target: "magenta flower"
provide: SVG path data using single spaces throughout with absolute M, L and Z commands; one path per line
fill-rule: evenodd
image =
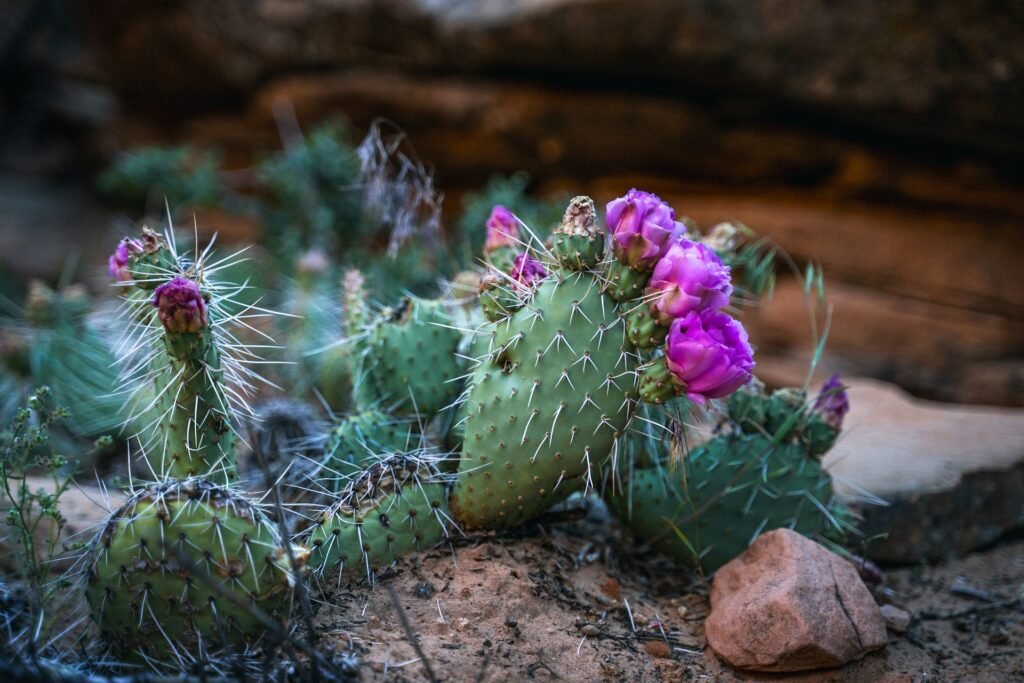
M 524 251 L 520 253 L 515 257 L 510 274 L 513 279 L 526 287 L 530 287 L 547 275 L 547 271 L 543 265 L 531 256 L 529 252 Z
M 126 237 L 120 241 L 114 252 L 108 259 L 108 274 L 117 281 L 121 282 L 131 280 L 132 276 L 128 266 L 131 256 L 143 253 L 144 247 L 142 243 L 138 240 Z
M 847 388 L 841 381 L 840 376 L 837 372 L 828 380 L 824 384 L 813 405 L 813 410 L 819 413 L 827 424 L 837 430 L 841 429 L 843 420 L 850 408 Z
M 177 275 L 175 278 L 157 287 L 154 294 L 153 304 L 157 307 L 159 317 L 168 332 L 175 333 L 196 332 L 205 327 L 207 323 L 207 305 L 196 282 Z
M 681 383 L 688 397 L 695 402 L 703 402 L 708 399 L 724 397 L 742 386 L 750 379 L 754 365 L 753 354 L 746 331 L 738 321 L 720 311 L 706 310 L 700 313 L 692 312 L 673 321 L 666 342 L 666 357 L 667 365 L 677 381 Z
M 610 202 L 606 208 L 606 224 L 611 235 L 614 253 L 619 262 L 640 270 L 650 269 L 671 242 L 674 235 L 681 234 L 672 208 L 655 195 L 632 188 L 626 195 Z
M 488 252 L 504 247 L 517 247 L 519 243 L 519 235 L 518 220 L 512 212 L 502 205 L 495 205 L 486 223 L 487 232 L 484 250 Z
M 730 268 L 724 265 L 718 255 L 704 244 L 684 240 L 672 243 L 656 264 L 646 290 L 647 298 L 659 322 L 667 326 L 673 319 L 683 317 L 692 312 L 721 309 L 728 304 L 732 290 Z

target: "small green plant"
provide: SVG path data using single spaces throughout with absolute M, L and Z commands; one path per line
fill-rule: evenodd
M 32 636 L 25 642 L 29 653 L 35 655 L 36 643 L 45 631 L 48 605 L 55 596 L 70 585 L 63 579 L 54 579 L 50 572 L 52 561 L 61 553 L 60 540 L 66 521 L 59 508 L 61 498 L 73 484 L 74 471 L 67 458 L 56 452 L 51 443 L 49 430 L 69 416 L 65 408 L 54 405 L 49 387 L 43 386 L 31 394 L 26 405 L 16 412 L 9 428 L 0 434 L 0 480 L 5 498 L 5 522 L 10 531 L 11 544 L 17 554 L 18 580 L 22 583 Z M 97 448 L 108 447 L 110 437 L 101 437 L 96 443 Z M 41 485 L 42 480 L 48 481 L 48 486 Z

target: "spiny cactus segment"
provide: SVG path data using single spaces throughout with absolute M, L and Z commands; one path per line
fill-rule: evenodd
M 835 377 L 810 406 L 799 391 L 780 390 L 768 395 L 753 387 L 734 393 L 730 401 L 726 431 L 687 453 L 681 466 L 670 462 L 665 451 L 653 454 L 656 460 L 634 470 L 623 494 L 605 496 L 610 506 L 639 541 L 648 544 L 684 564 L 710 573 L 743 552 L 759 534 L 784 526 L 807 535 L 841 536 L 851 528 L 849 513 L 834 499 L 829 474 L 821 467 L 820 456 L 830 448 L 838 434 L 845 397 Z
M 198 477 L 155 484 L 135 493 L 107 522 L 92 547 L 87 577 L 87 595 L 93 618 L 105 639 L 120 652 L 161 661 L 181 660 L 185 655 L 252 648 L 266 636 L 267 628 L 254 613 L 261 613 L 283 626 L 291 610 L 293 570 L 276 529 L 258 508 L 228 488 Z M 298 564 L 304 561 L 309 552 L 296 546 L 291 553 Z
M 311 549 L 310 566 L 325 588 L 362 575 L 372 581 L 376 571 L 395 559 L 415 550 L 425 550 L 446 538 L 454 527 L 447 513 L 448 479 L 438 471 L 436 457 L 422 451 L 390 455 L 377 459 L 349 480 L 335 503 L 321 514 L 304 542 Z
M 124 289 L 131 330 L 124 341 L 125 357 L 134 362 L 125 373 L 127 383 L 148 402 L 135 415 L 145 426 L 140 437 L 154 483 L 133 482 L 134 493 L 123 507 L 112 515 L 90 545 L 87 572 L 87 597 L 102 637 L 121 653 L 156 662 L 185 662 L 198 654 L 248 650 L 265 638 L 276 621 L 285 633 L 294 584 L 309 553 L 301 547 L 287 547 L 274 524 L 246 497 L 229 487 L 236 480 L 234 410 L 257 375 L 245 366 L 255 355 L 223 327 L 229 320 L 255 315 L 250 309 L 231 315 L 224 306 L 238 289 L 225 288 L 207 279 L 219 266 L 208 262 L 209 252 L 198 253 L 193 263 L 178 255 L 172 238 L 165 240 L 146 230 L 141 240 L 124 240 L 111 258 L 111 272 Z
M 358 409 L 386 406 L 391 413 L 402 415 L 417 415 L 426 421 L 450 404 L 459 393 L 459 385 L 453 380 L 462 374 L 461 361 L 458 350 L 462 337 L 445 302 L 408 297 L 397 308 L 387 309 L 357 337 L 356 349 L 359 357 L 356 397 Z
M 327 489 L 337 492 L 342 489 L 350 476 L 376 461 L 381 455 L 410 452 L 420 448 L 422 437 L 419 426 L 413 419 L 392 416 L 379 410 L 373 409 L 341 417 L 332 431 L 326 450 L 321 480 L 327 482 Z

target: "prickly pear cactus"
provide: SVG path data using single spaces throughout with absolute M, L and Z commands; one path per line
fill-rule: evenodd
M 111 268 L 126 290 L 127 307 L 135 323 L 122 345 L 138 354 L 124 362 L 123 382 L 131 389 L 133 414 L 128 421 L 140 425 L 140 441 L 149 461 L 149 472 L 135 474 L 161 479 L 203 475 L 225 484 L 237 479 L 235 460 L 235 435 L 231 425 L 232 402 L 238 404 L 238 392 L 226 391 L 226 373 L 252 372 L 233 357 L 224 358 L 221 349 L 228 346 L 244 355 L 252 355 L 233 339 L 221 339 L 221 329 L 229 315 L 221 305 L 216 287 L 205 277 L 202 263 L 182 268 L 171 244 L 150 231 L 144 231 L 142 240 L 124 240 L 111 260 L 124 258 L 120 269 Z
M 464 436 L 459 472 L 451 498 L 452 515 L 464 529 L 509 528 L 535 516 L 589 480 L 594 467 L 609 457 L 630 418 L 636 381 L 634 348 L 625 338 L 620 307 L 603 291 L 604 281 L 596 260 L 596 248 L 583 255 L 575 249 L 557 263 L 549 254 L 525 254 L 535 265 L 519 267 L 518 277 L 506 285 L 520 292 L 518 308 L 507 317 L 483 326 L 478 332 L 490 340 L 489 352 L 479 359 L 464 396 L 467 415 L 462 426 Z M 564 233 L 566 245 L 603 243 L 604 234 L 597 225 L 593 201 L 582 197 L 572 200 L 559 234 Z
M 274 525 L 251 503 L 229 489 L 198 477 L 153 485 L 134 494 L 105 524 L 92 546 L 87 573 L 87 597 L 93 618 L 106 640 L 119 651 L 166 661 L 224 649 L 234 650 L 255 646 L 265 637 L 267 629 L 253 612 L 258 612 L 283 625 L 289 613 L 292 598 L 290 560 Z M 291 557 L 300 566 L 309 552 L 294 546 Z
M 370 410 L 342 417 L 332 431 L 327 447 L 322 478 L 330 482 L 329 488 L 337 493 L 344 487 L 349 476 L 389 454 L 410 452 L 420 447 L 421 436 L 417 423 L 413 419 L 390 416 L 379 410 Z
M 688 452 L 682 464 L 670 463 L 663 452 L 658 461 L 634 470 L 623 494 L 605 496 L 611 508 L 640 542 L 649 544 L 682 563 L 710 573 L 743 552 L 759 534 L 783 526 L 810 536 L 841 535 L 850 528 L 848 512 L 834 499 L 830 477 L 820 464 L 820 456 L 830 448 L 838 434 L 839 422 L 817 402 L 814 407 L 807 406 L 801 391 L 781 390 L 769 396 L 750 391 L 736 392 L 730 401 L 729 431 Z
M 371 582 L 377 570 L 410 551 L 429 548 L 447 537 L 450 525 L 447 513 L 447 484 L 430 457 L 409 453 L 386 456 L 378 460 L 350 479 L 335 505 L 324 511 L 304 542 L 311 549 L 310 566 L 323 585 L 328 586 L 365 575 Z
M 388 309 L 370 325 L 358 347 L 361 358 L 361 371 L 357 375 L 357 400 L 361 403 L 360 408 L 368 408 L 367 397 L 377 406 L 386 406 L 396 414 L 415 414 L 427 419 L 449 405 L 457 397 L 460 387 L 453 379 L 463 374 L 458 349 L 463 334 L 453 326 L 453 319 L 443 302 L 409 297 L 397 309 Z

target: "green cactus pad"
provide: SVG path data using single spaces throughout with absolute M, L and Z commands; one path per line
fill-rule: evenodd
M 373 325 L 369 333 L 365 353 L 363 380 L 379 404 L 387 405 L 396 413 L 429 417 L 451 403 L 459 393 L 461 387 L 453 379 L 463 374 L 457 351 L 462 334 L 452 327 L 452 318 L 441 301 L 409 298 L 397 309 L 386 314 L 384 318 Z
M 691 452 L 685 460 L 685 471 L 653 468 L 636 471 L 627 487 L 628 495 L 608 496 L 609 505 L 640 542 L 647 543 L 681 563 L 710 573 L 740 554 L 760 534 L 776 528 L 786 527 L 807 535 L 820 534 L 843 524 L 843 511 L 834 503 L 830 477 L 817 460 L 797 443 L 774 444 L 769 437 L 738 433 L 720 436 Z
M 331 433 L 324 462 L 325 475 L 321 478 L 331 481 L 327 488 L 336 492 L 343 488 L 349 476 L 387 455 L 395 453 L 406 453 L 420 447 L 421 435 L 417 423 L 411 419 L 394 417 L 377 410 L 370 410 L 342 417 Z
M 588 486 L 591 469 L 609 457 L 628 421 L 635 382 L 634 357 L 615 303 L 600 291 L 600 277 L 592 273 L 557 270 L 542 282 L 530 303 L 505 320 L 482 327 L 492 333 L 491 352 L 473 371 L 467 393 L 468 414 L 461 428 L 465 435 L 459 470 L 451 501 L 453 516 L 466 529 L 509 528 L 535 516 L 576 489 L 582 479 Z
M 384 458 L 369 466 L 349 482 L 336 504 L 324 512 L 307 537 L 306 544 L 311 550 L 310 565 L 325 587 L 363 576 L 372 581 L 375 572 L 395 559 L 415 550 L 426 549 L 436 544 L 448 535 L 448 519 L 446 509 L 447 487 L 432 464 L 426 460 L 410 455 L 400 454 Z
M 255 507 L 225 487 L 197 478 L 154 485 L 135 494 L 113 515 L 92 543 L 87 574 L 87 596 L 92 616 L 105 640 L 119 651 L 162 660 L 177 659 L 182 652 L 194 655 L 203 651 L 238 650 L 251 647 L 267 635 L 267 629 L 253 613 L 254 608 L 284 627 L 289 615 L 292 593 L 287 550 L 283 547 L 275 526 Z M 309 553 L 297 547 L 292 556 L 301 564 Z

